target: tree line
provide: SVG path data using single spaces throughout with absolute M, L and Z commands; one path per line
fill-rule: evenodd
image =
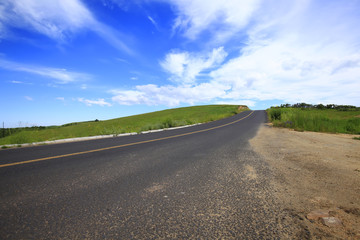
M 287 104 L 282 104 L 281 103 L 280 108 L 293 108 L 312 109 L 328 109 L 345 110 L 358 109 L 358 107 L 350 105 L 343 105 L 329 104 L 323 105 L 325 104 L 318 104 L 312 105 L 314 104 L 301 103 L 291 104 L 285 103 Z

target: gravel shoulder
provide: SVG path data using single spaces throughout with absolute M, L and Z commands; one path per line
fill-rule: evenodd
M 274 193 L 282 207 L 282 211 L 287 213 L 283 220 L 293 227 L 293 235 L 300 238 L 317 239 L 360 239 L 360 140 L 353 140 L 354 135 L 305 132 L 298 132 L 287 129 L 274 128 L 270 124 L 266 124 L 259 129 L 256 136 L 250 140 L 251 147 L 268 162 L 274 176 L 271 181 Z M 341 221 L 333 226 L 327 226 L 325 220 L 337 219 Z M 319 212 L 326 215 L 320 217 Z

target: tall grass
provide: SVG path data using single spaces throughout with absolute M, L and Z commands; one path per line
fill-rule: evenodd
M 355 109 L 353 110 L 344 111 L 333 109 L 328 109 L 324 110 L 314 109 L 286 108 L 271 108 L 267 110 L 269 118 L 273 123 L 274 126 L 291 128 L 302 131 L 304 130 L 309 131 L 322 132 L 341 133 L 356 134 L 360 134 L 360 110 Z
M 66 124 L 62 126 L 56 126 L 32 129 L 24 129 L 9 136 L 0 139 L 0 145 L 11 144 L 16 144 L 27 143 L 69 138 L 90 136 L 103 135 L 117 135 L 122 133 L 139 132 L 150 130 L 160 129 L 206 122 L 212 121 L 228 117 L 248 109 L 246 108 L 239 110 L 239 106 L 231 105 L 207 105 L 173 109 L 126 117 L 103 121 L 96 121 L 72 123 Z

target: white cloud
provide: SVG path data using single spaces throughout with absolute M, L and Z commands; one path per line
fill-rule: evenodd
M 191 54 L 187 52 L 172 52 L 167 54 L 165 58 L 160 64 L 164 70 L 172 74 L 171 80 L 175 82 L 181 83 L 190 84 L 195 82 L 197 77 L 205 70 L 213 68 L 219 66 L 225 59 L 227 55 L 222 46 L 216 49 L 213 49 L 211 53 L 203 55 L 197 54 Z
M 65 100 L 65 98 L 63 97 L 58 97 L 54 99 L 64 102 Z
M 25 99 L 29 101 L 33 101 L 33 98 L 29 96 L 24 96 Z
M 359 92 L 360 86 L 358 78 L 360 75 L 360 65 L 355 65 L 354 62 L 360 62 L 360 56 L 355 54 L 346 54 L 340 55 L 334 52 L 334 46 L 323 46 L 323 53 L 319 52 L 316 46 L 308 45 L 305 49 L 296 41 L 277 40 L 230 61 L 211 73 L 212 77 L 221 83 L 232 85 L 232 90 L 228 92 L 227 98 L 234 98 L 243 97 L 243 98 L 260 100 L 281 99 L 285 101 L 294 102 L 304 101 L 317 102 L 329 100 L 336 102 L 341 101 L 337 96 L 340 94 L 344 100 L 350 92 Z M 355 103 L 356 99 L 349 98 L 347 101 Z M 353 63 L 349 66 L 345 67 L 348 62 Z
M 92 100 L 81 98 L 76 99 L 80 102 L 81 102 L 87 105 L 88 106 L 96 105 L 103 106 L 112 106 L 111 104 L 107 102 L 102 98 L 100 98 L 96 100 Z
M 211 101 L 215 98 L 220 97 L 226 94 L 226 90 L 228 90 L 229 86 L 224 85 L 213 82 L 207 83 L 202 83 L 195 86 L 188 85 L 174 86 L 170 85 L 166 86 L 159 86 L 151 84 L 145 85 L 138 85 L 135 90 L 114 90 L 110 92 L 113 94 L 112 100 L 117 103 L 123 105 L 145 104 L 148 105 L 164 105 L 172 107 L 179 105 L 181 103 L 185 103 L 193 105 L 197 103 L 203 102 L 207 102 Z
M 360 7 L 356 1 L 339 2 L 335 1 L 322 2 L 307 0 L 295 1 L 256 1 L 231 1 L 231 3 L 215 1 L 189 1 L 175 0 L 171 2 L 177 6 L 178 16 L 175 28 L 181 29 L 188 38 L 194 40 L 203 32 L 207 31 L 211 33 L 211 38 L 217 38 L 220 33 L 224 45 L 228 49 L 241 49 L 238 53 L 230 52 L 231 60 L 223 62 L 227 55 L 223 47 L 215 48 L 212 53 L 206 54 L 193 53 L 188 51 L 170 52 L 160 64 L 170 75 L 174 85 L 138 85 L 133 90 L 114 91 L 112 100 L 120 104 L 139 104 L 176 106 L 182 103 L 192 104 L 205 102 L 222 103 L 244 103 L 250 106 L 255 106 L 257 101 L 278 99 L 288 102 L 330 103 L 360 105 L 360 28 L 356 28 L 360 20 L 359 14 Z M 239 30 L 244 37 L 237 44 Z
M 135 90 L 114 90 L 110 92 L 113 94 L 112 101 L 121 105 L 138 105 L 143 104 L 151 106 L 158 105 L 163 105 L 173 107 L 183 104 L 188 104 L 193 105 L 201 103 L 226 104 L 255 106 L 255 101 L 241 97 L 233 98 L 227 98 L 228 92 L 231 88 L 231 85 L 222 84 L 215 81 L 203 83 L 194 86 L 188 85 L 172 86 L 174 85 L 159 86 L 151 84 L 145 85 L 140 85 L 136 86 Z
M 40 66 L 29 65 L 5 60 L 4 59 L 0 59 L 0 68 L 7 69 L 13 71 L 26 72 L 49 78 L 55 79 L 57 83 L 64 84 L 77 81 L 82 81 L 90 79 L 91 77 L 89 74 L 69 71 L 65 69 L 48 67 Z
M 148 97 L 143 97 L 145 93 L 139 92 L 141 91 L 127 90 L 114 90 L 110 92 L 116 96 L 113 96 L 111 100 L 121 105 L 127 105 L 142 104 L 147 102 Z
M 289 14 L 281 14 L 277 11 L 264 14 L 264 19 L 273 19 L 271 24 L 260 22 L 248 31 L 249 41 L 246 47 L 242 49 L 240 56 L 232 59 L 218 69 L 211 73 L 212 78 L 232 86 L 232 90 L 227 93 L 227 98 L 241 98 L 260 100 L 280 99 L 289 102 L 309 102 L 313 103 L 326 102 L 332 102 L 340 104 L 358 104 L 360 100 L 360 51 L 358 43 L 360 36 L 360 31 L 352 27 L 359 19 L 354 17 L 348 12 L 349 6 L 325 4 L 321 6 L 315 6 L 308 3 L 303 6 L 295 4 L 288 10 Z
M 257 10 L 260 0 L 241 0 L 225 1 L 211 0 L 207 1 L 197 0 L 172 0 L 170 1 L 176 8 L 178 17 L 176 18 L 174 26 L 173 25 L 174 30 L 179 30 L 184 32 L 185 36 L 191 39 L 196 39 L 201 32 L 210 31 L 213 37 L 218 39 L 220 42 L 227 39 L 248 25 L 253 13 Z
M 37 32 L 55 40 L 61 43 L 65 42 L 75 34 L 83 30 L 89 30 L 93 31 L 117 49 L 132 54 L 132 50 L 127 47 L 120 39 L 121 35 L 118 31 L 98 21 L 80 0 L 14 0 L 3 0 L 0 4 L 0 37 L 4 38 L 8 35 L 9 27 L 13 27 L 20 28 Z

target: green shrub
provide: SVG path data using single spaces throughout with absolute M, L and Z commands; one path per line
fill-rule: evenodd
M 169 118 L 165 119 L 167 120 L 164 120 L 162 124 L 163 124 L 163 128 L 168 128 L 175 127 L 175 124 L 173 120 Z
M 270 111 L 270 117 L 272 121 L 277 120 L 281 120 L 281 109 L 279 108 L 271 108 Z

